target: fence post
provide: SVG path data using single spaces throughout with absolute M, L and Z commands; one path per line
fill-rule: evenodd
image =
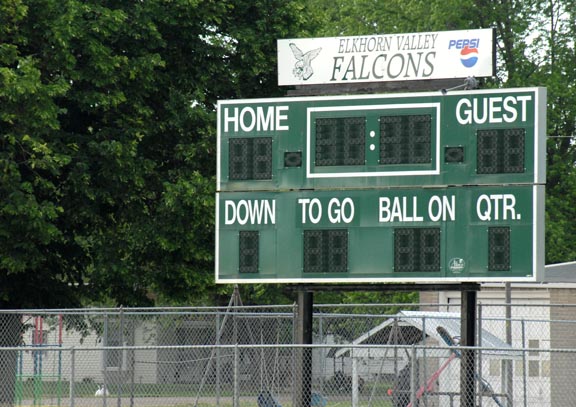
M 269 390 L 268 384 L 264 377 L 266 372 L 264 364 L 265 364 L 265 354 L 264 347 L 260 347 L 259 364 L 259 373 L 260 389 L 268 388 Z M 260 336 L 259 340 L 261 345 L 265 343 L 264 339 L 263 328 L 262 324 L 263 324 L 262 318 L 258 318 L 258 322 L 260 326 Z
M 220 406 L 220 399 L 221 385 L 220 380 L 221 370 L 221 366 L 220 357 L 221 359 L 220 350 L 220 344 L 221 346 L 220 339 L 221 335 L 220 312 L 221 311 L 217 310 L 216 317 L 216 376 L 215 380 L 216 380 L 215 386 L 216 398 L 216 406 Z
M 130 407 L 134 407 L 135 389 L 135 377 L 136 359 L 135 361 L 136 355 L 136 350 L 134 349 L 135 343 L 135 338 L 136 322 L 132 321 L 130 324 L 131 333 L 130 334 L 130 344 L 132 347 L 132 349 L 129 354 L 130 354 Z
M 513 385 L 513 369 L 512 360 L 508 359 L 503 360 L 504 370 L 504 388 L 506 395 L 506 407 L 513 407 L 513 392 L 514 394 Z M 512 346 L 512 310 L 511 287 L 511 283 L 508 281 L 505 285 L 505 315 L 506 323 L 505 321 L 506 337 L 506 343 Z
M 239 370 L 239 352 L 238 343 L 236 343 L 234 347 L 234 372 L 233 377 L 234 375 L 233 392 L 233 407 L 239 407 L 239 375 L 240 377 Z
M 523 355 L 522 359 L 523 367 L 523 390 L 524 406 L 526 407 L 527 405 L 527 373 L 528 375 L 527 369 L 526 346 L 526 340 L 525 321 L 523 318 L 521 322 L 522 330 L 522 341 Z
M 411 362 L 410 385 L 410 398 L 411 406 L 416 406 L 417 400 L 416 394 L 418 385 L 416 384 L 418 383 L 417 379 L 418 373 L 416 348 L 413 343 L 411 351 L 411 357 L 410 364 Z
M 103 355 L 102 369 L 103 373 L 103 389 L 104 389 L 102 397 L 103 403 L 102 402 L 103 407 L 107 407 L 108 383 L 107 384 L 108 374 L 108 349 L 107 351 L 108 343 L 108 327 L 109 329 L 108 322 L 108 315 L 106 312 L 104 315 L 104 322 L 103 337 L 104 335 L 103 344 L 104 344 Z
M 75 349 L 73 346 L 70 350 L 70 361 L 71 365 L 70 370 L 70 383 L 69 387 L 70 401 L 70 407 L 75 407 Z
M 297 348 L 291 346 L 291 356 L 292 380 L 292 405 L 296 407 L 297 401 L 297 386 L 296 381 L 297 381 L 295 373 L 297 368 L 296 359 Z M 292 344 L 296 344 L 298 339 L 298 304 L 296 301 L 293 305 L 292 331 Z
M 358 383 L 359 385 L 358 376 L 358 367 L 357 354 L 354 347 L 351 348 L 352 368 L 351 386 L 352 398 L 352 407 L 358 407 L 359 397 L 359 388 Z
M 398 317 L 394 315 L 393 334 L 393 344 L 395 345 L 393 349 L 393 353 L 394 373 L 394 377 L 398 377 L 399 373 L 398 362 L 398 347 L 399 343 L 398 332 Z
M 477 330 L 478 330 L 477 334 L 478 340 L 477 339 L 478 355 L 477 361 L 478 365 L 478 372 L 477 374 L 478 378 L 477 383 L 478 387 L 477 391 L 478 399 L 478 406 L 482 407 L 483 403 L 482 374 L 482 315 L 482 311 L 483 311 L 481 302 L 478 305 L 478 325 Z
M 422 321 L 422 342 L 423 346 L 422 353 L 422 367 L 421 365 L 422 373 L 422 377 L 426 378 L 427 376 L 428 378 L 427 363 L 427 357 L 426 348 L 427 350 L 426 338 L 427 334 L 426 333 L 426 316 L 423 316 Z M 428 392 L 426 391 L 425 391 L 422 396 L 423 398 L 424 404 L 426 407 L 427 403 Z
M 326 366 L 327 360 L 326 353 L 326 349 L 327 348 L 323 347 L 319 350 L 320 354 L 321 371 L 320 392 L 323 393 L 325 389 L 326 371 Z M 318 325 L 319 323 L 318 329 L 319 339 L 318 343 L 323 344 L 328 342 L 324 339 L 323 314 L 319 312 Z
M 122 306 L 120 306 L 119 313 L 120 337 L 120 341 L 119 345 L 122 346 L 122 350 L 120 350 L 120 357 L 116 387 L 117 389 L 117 407 L 121 407 L 121 397 L 123 388 L 122 387 L 123 378 L 122 378 L 125 367 L 123 361 L 124 363 L 124 351 L 125 353 L 124 345 L 125 347 L 124 340 L 124 311 Z

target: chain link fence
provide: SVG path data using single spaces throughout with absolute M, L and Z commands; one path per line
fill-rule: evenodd
M 530 315 L 518 316 L 523 305 L 514 305 L 511 319 L 503 319 L 503 305 L 480 305 L 478 313 L 477 348 L 459 347 L 460 314 L 446 306 L 444 311 L 419 311 L 420 305 L 355 306 L 317 305 L 314 310 L 312 346 L 294 345 L 297 314 L 296 306 L 205 308 L 47 310 L 0 311 L 0 406 L 134 406 L 183 407 L 228 406 L 232 407 L 349 406 L 401 407 L 412 406 L 576 406 L 576 389 L 572 379 L 576 374 L 575 320 L 568 319 L 576 307 L 537 307 Z M 462 376 L 462 358 L 471 356 L 475 367 L 470 377 Z M 473 386 L 474 391 L 462 395 L 463 382 Z M 565 316 L 555 320 L 550 316 Z

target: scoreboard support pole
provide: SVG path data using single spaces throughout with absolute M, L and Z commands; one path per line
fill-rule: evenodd
M 312 350 L 310 346 L 313 342 L 313 337 L 312 333 L 313 327 L 313 293 L 304 289 L 299 289 L 297 293 L 297 316 L 296 339 L 297 344 L 302 346 L 296 349 L 295 370 L 300 375 L 295 378 L 294 406 L 299 407 L 309 407 L 311 402 L 312 376 Z
M 466 407 L 474 407 L 476 399 L 475 388 L 475 379 L 476 375 L 475 370 L 476 359 L 475 350 L 470 348 L 476 346 L 476 321 L 477 299 L 477 290 L 464 289 L 461 293 L 461 336 L 460 345 L 467 348 L 462 349 L 461 354 L 460 376 L 461 396 L 461 406 Z

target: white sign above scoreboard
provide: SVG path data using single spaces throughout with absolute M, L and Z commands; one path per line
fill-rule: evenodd
M 495 73 L 495 41 L 493 28 L 473 30 L 450 31 L 404 34 L 390 34 L 344 37 L 306 38 L 298 39 L 282 39 L 277 41 L 278 59 L 278 81 L 280 86 L 293 85 L 326 84 L 336 83 L 404 81 L 476 77 L 492 77 Z

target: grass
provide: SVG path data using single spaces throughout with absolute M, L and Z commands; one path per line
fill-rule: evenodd
M 196 395 L 198 385 L 182 384 L 147 384 L 135 383 L 132 391 L 130 383 L 125 383 L 120 386 L 120 392 L 115 384 L 108 387 L 110 394 L 117 396 L 118 392 L 123 397 L 129 397 L 132 395 L 136 397 L 191 397 Z M 42 380 L 39 378 L 28 377 L 16 383 L 16 394 L 19 399 L 55 398 L 59 396 L 68 397 L 70 392 L 70 383 L 66 380 L 61 380 L 59 383 L 55 377 L 49 380 Z M 74 393 L 76 397 L 94 397 L 99 385 L 93 382 L 76 382 L 74 385 Z M 213 392 L 203 391 L 203 395 L 211 396 Z M 221 397 L 230 396 L 221 391 Z
M 125 398 L 134 397 L 143 397 L 151 399 L 158 399 L 158 407 L 191 407 L 195 405 L 199 384 L 155 384 L 135 383 L 132 393 L 130 383 L 126 383 L 121 386 L 120 396 Z M 43 378 L 25 377 L 16 384 L 16 406 L 20 405 L 19 400 L 35 400 L 34 407 L 58 407 L 58 398 L 68 398 L 70 393 L 69 383 L 66 379 L 59 382 L 54 378 Z M 92 382 L 75 382 L 74 387 L 75 398 L 96 398 L 95 393 L 99 384 Z M 216 407 L 215 390 L 211 386 L 207 386 L 202 391 L 196 407 Z M 341 395 L 327 395 L 328 400 L 327 407 L 348 407 L 351 403 L 346 393 Z M 382 396 L 390 384 L 381 382 L 375 394 L 378 400 L 376 404 L 380 407 L 391 407 L 392 405 L 389 399 Z M 249 394 L 244 393 L 240 400 L 240 407 L 258 407 L 257 401 L 258 391 L 255 390 Z M 217 407 L 233 407 L 231 389 L 220 391 L 220 401 Z M 371 387 L 365 389 L 358 407 L 368 407 L 367 398 L 371 391 Z M 185 403 L 177 402 L 170 404 L 160 404 L 169 401 L 161 399 L 175 398 L 182 397 L 188 398 Z M 109 400 L 115 399 L 118 395 L 118 389 L 114 386 L 109 386 Z M 291 407 L 291 402 L 282 396 L 281 403 L 283 407 Z M 214 401 L 207 401 L 211 397 Z

